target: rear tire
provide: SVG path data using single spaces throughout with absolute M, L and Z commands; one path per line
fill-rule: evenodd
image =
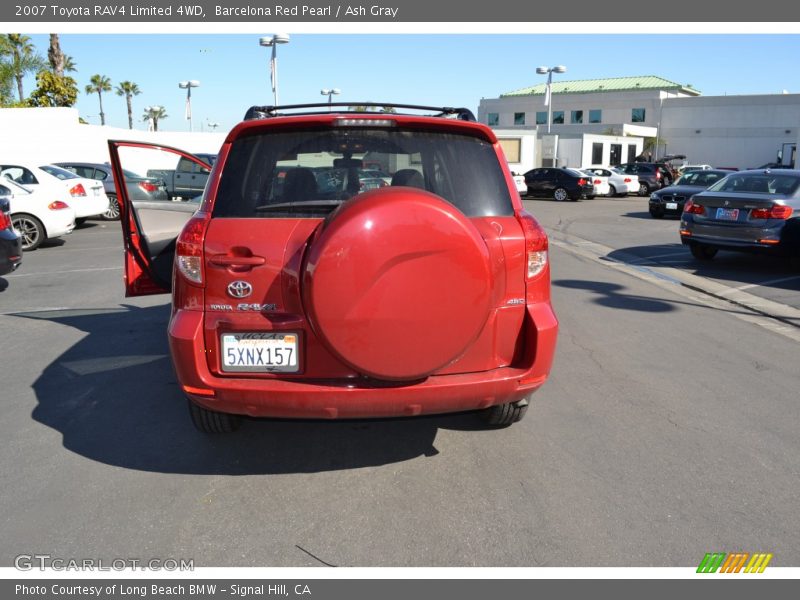
M 690 246 L 691 253 L 696 259 L 704 261 L 710 261 L 716 256 L 718 249 L 704 244 L 696 243 L 692 243 Z
M 209 434 L 230 433 L 236 431 L 241 425 L 241 416 L 208 410 L 188 400 L 190 414 L 194 427 L 201 432 Z
M 649 196 L 650 192 L 650 188 L 648 184 L 646 183 L 640 183 L 638 194 L 640 196 Z
M 104 212 L 102 216 L 104 220 L 118 220 L 120 215 L 119 210 L 119 205 L 118 201 L 117 196 L 112 194 L 108 194 L 109 204 L 108 209 Z
M 525 415 L 528 409 L 529 403 L 529 399 L 525 398 L 520 401 L 492 406 L 480 412 L 480 417 L 485 424 L 495 427 L 506 427 L 521 420 Z
M 618 195 L 618 193 L 615 187 L 616 186 L 610 185 L 609 188 L 609 192 L 608 196 L 611 197 L 617 197 Z
M 47 237 L 45 229 L 41 221 L 32 215 L 23 213 L 13 214 L 11 218 L 13 228 L 19 232 L 22 244 L 22 250 L 26 252 L 35 250 L 44 242 Z
M 566 189 L 562 187 L 559 187 L 554 190 L 553 195 L 554 200 L 561 202 L 569 199 L 569 195 Z

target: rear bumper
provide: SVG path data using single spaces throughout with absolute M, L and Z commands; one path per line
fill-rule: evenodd
M 0 232 L 0 276 L 13 272 L 18 268 L 22 260 L 22 256 L 21 239 L 16 233 L 9 229 L 5 229 Z
M 796 235 L 788 234 L 784 229 L 786 225 L 786 221 L 769 221 L 769 225 L 761 227 L 754 226 L 744 227 L 730 226 L 714 222 L 701 224 L 684 216 L 681 225 L 681 239 L 683 244 L 699 243 L 721 249 L 758 253 L 767 253 L 784 254 L 798 251 L 800 239 L 796 239 Z
M 72 198 L 68 203 L 75 211 L 75 218 L 86 218 L 101 215 L 107 211 L 109 204 L 108 196 L 104 193 L 96 196 L 85 196 Z
M 525 337 L 529 342 L 522 367 L 507 367 L 485 372 L 432 376 L 420 381 L 388 386 L 372 384 L 366 380 L 308 381 L 215 376 L 208 368 L 203 341 L 203 312 L 177 310 L 170 321 L 169 343 L 177 378 L 185 393 L 197 404 L 214 411 L 260 417 L 304 418 L 358 418 L 395 417 L 467 411 L 520 400 L 537 390 L 547 379 L 555 350 L 558 322 L 549 304 L 529 305 Z

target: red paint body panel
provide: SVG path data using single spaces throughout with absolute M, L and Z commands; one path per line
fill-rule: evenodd
M 538 341 L 538 348 L 529 347 L 520 364 L 485 372 L 430 376 L 422 381 L 389 387 L 356 377 L 333 382 L 323 379 L 303 381 L 284 377 L 267 380 L 255 377 L 218 377 L 208 369 L 204 347 L 196 341 L 202 339 L 203 315 L 194 311 L 178 311 L 171 320 L 169 330 L 169 343 L 178 380 L 182 386 L 215 390 L 214 398 L 189 394 L 196 403 L 211 410 L 252 416 L 294 418 L 354 418 L 408 416 L 471 410 L 519 400 L 529 395 L 541 386 L 547 378 L 552 362 L 557 332 L 557 321 L 550 306 L 546 304 L 529 309 L 526 319 L 526 334 L 529 339 Z

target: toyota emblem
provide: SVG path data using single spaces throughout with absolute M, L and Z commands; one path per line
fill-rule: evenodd
M 252 285 L 246 281 L 239 280 L 229 283 L 227 289 L 228 293 L 231 297 L 238 298 L 244 298 L 250 296 L 252 292 Z

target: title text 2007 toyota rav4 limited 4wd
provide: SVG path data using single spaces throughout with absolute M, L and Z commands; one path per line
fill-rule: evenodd
M 208 433 L 235 430 L 242 416 L 327 419 L 406 416 L 476 410 L 493 426 L 509 425 L 523 417 L 531 394 L 548 378 L 555 349 L 558 324 L 551 306 L 547 235 L 523 206 L 497 140 L 489 128 L 475 122 L 469 110 L 393 105 L 394 112 L 354 112 L 325 104 L 251 108 L 246 117 L 226 138 L 199 203 L 131 202 L 125 195 L 124 168 L 140 172 L 174 163 L 176 155 L 193 158 L 179 150 L 128 141 L 109 141 L 119 198 L 126 251 L 126 288 L 128 296 L 172 292 L 173 303 L 168 335 L 174 366 L 195 426 Z M 392 175 L 391 180 L 362 176 L 366 165 Z

